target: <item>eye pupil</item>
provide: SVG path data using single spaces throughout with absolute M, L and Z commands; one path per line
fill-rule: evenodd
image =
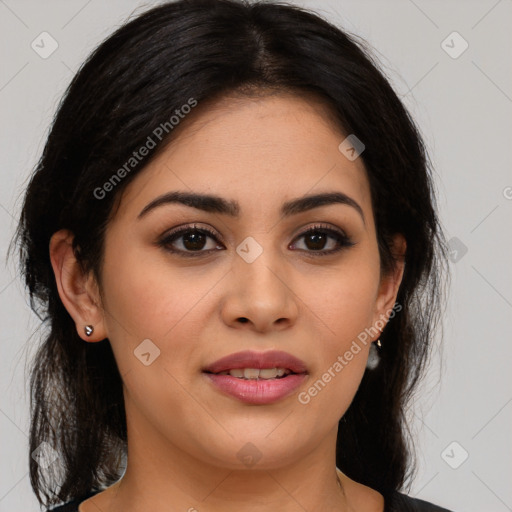
M 187 249 L 192 250 L 196 250 L 204 248 L 206 238 L 204 234 L 196 231 L 194 232 L 192 231 L 187 234 L 183 235 L 183 244 Z
M 306 239 L 306 245 L 311 249 L 320 249 L 324 248 L 326 235 L 324 233 L 320 233 L 316 232 L 318 233 L 313 233 L 307 236 Z M 312 241 L 313 242 L 312 246 L 308 242 L 308 241 Z

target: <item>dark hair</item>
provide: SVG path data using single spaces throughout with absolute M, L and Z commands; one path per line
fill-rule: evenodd
M 375 370 L 366 371 L 353 402 L 339 423 L 336 465 L 351 478 L 387 495 L 402 488 L 413 469 L 405 408 L 429 358 L 432 336 L 439 323 L 446 248 L 436 209 L 431 167 L 418 129 L 363 43 L 307 10 L 280 3 L 221 0 L 183 0 L 154 7 L 118 29 L 94 51 L 73 79 L 59 107 L 40 160 L 28 186 L 16 236 L 24 278 L 29 289 L 31 305 L 49 327 L 31 367 L 31 411 L 30 454 L 45 440 L 61 458 L 46 471 L 30 456 L 30 481 L 39 501 L 47 506 L 81 496 L 119 480 L 126 449 L 126 423 L 121 380 L 108 338 L 99 343 L 85 343 L 78 337 L 74 322 L 60 300 L 49 257 L 49 241 L 53 233 L 65 227 L 73 232 L 75 253 L 85 271 L 93 271 L 99 282 L 105 229 L 124 188 L 174 136 L 168 120 L 192 98 L 199 105 L 231 93 L 249 96 L 270 90 L 313 95 L 327 104 L 343 133 L 356 135 L 366 146 L 362 157 L 370 184 L 382 270 L 389 271 L 395 262 L 390 246 L 392 234 L 402 233 L 406 240 L 405 269 L 397 300 L 403 309 L 383 329 L 381 363 Z M 143 163 L 124 173 L 112 192 L 99 199 L 96 192 L 162 124 L 169 129 Z

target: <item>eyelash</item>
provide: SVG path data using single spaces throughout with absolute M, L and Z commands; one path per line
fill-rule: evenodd
M 193 251 L 185 251 L 178 249 L 173 249 L 171 243 L 178 239 L 185 234 L 192 232 L 204 234 L 209 236 L 219 243 L 217 235 L 211 230 L 205 227 L 200 228 L 195 226 L 184 226 L 168 233 L 157 243 L 167 251 L 183 257 L 198 257 L 216 250 L 216 249 Z M 338 248 L 329 250 L 309 251 L 304 251 L 310 253 L 314 256 L 320 256 L 331 255 L 344 249 L 356 245 L 344 233 L 320 224 L 317 224 L 298 235 L 297 240 L 312 233 L 319 233 L 324 234 L 336 239 L 339 244 Z

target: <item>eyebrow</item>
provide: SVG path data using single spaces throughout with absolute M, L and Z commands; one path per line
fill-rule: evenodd
M 171 203 L 176 203 L 181 204 L 207 212 L 224 214 L 238 219 L 241 210 L 238 202 L 233 200 L 228 200 L 216 195 L 205 194 L 177 191 L 172 191 L 157 197 L 144 207 L 137 217 L 139 220 L 151 211 L 160 206 Z M 365 219 L 363 211 L 360 205 L 353 199 L 349 196 L 341 192 L 329 192 L 300 197 L 283 203 L 280 214 L 282 218 L 286 218 L 292 215 L 301 213 L 322 206 L 334 204 L 343 204 L 354 208 L 359 214 L 365 224 Z

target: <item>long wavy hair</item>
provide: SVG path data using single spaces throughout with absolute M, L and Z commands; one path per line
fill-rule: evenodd
M 354 134 L 367 146 L 361 156 L 369 179 L 382 271 L 393 269 L 392 236 L 400 232 L 406 239 L 405 269 L 397 300 L 403 309 L 383 329 L 380 366 L 365 372 L 360 387 L 338 427 L 336 464 L 347 476 L 386 495 L 401 489 L 414 472 L 414 454 L 405 411 L 430 356 L 433 336 L 440 324 L 447 250 L 437 213 L 432 168 L 418 128 L 363 42 L 308 10 L 282 3 L 227 0 L 181 0 L 154 7 L 123 25 L 96 48 L 73 78 L 59 106 L 40 159 L 28 185 L 17 230 L 14 238 L 32 309 L 44 320 L 45 332 L 30 368 L 30 479 L 38 501 L 47 507 L 114 484 L 122 475 L 127 433 L 121 378 L 108 338 L 98 343 L 84 343 L 77 334 L 75 324 L 60 300 L 49 256 L 49 240 L 54 232 L 64 228 L 73 231 L 75 255 L 85 271 L 93 271 L 99 284 L 105 229 L 125 186 L 174 138 L 171 129 L 139 166 L 130 170 L 109 194 L 99 200 L 97 192 L 162 123 L 166 123 L 192 97 L 200 104 L 233 92 L 250 96 L 266 90 L 312 94 L 327 104 L 342 133 Z M 58 463 L 44 467 L 31 456 L 44 443 L 58 454 Z

